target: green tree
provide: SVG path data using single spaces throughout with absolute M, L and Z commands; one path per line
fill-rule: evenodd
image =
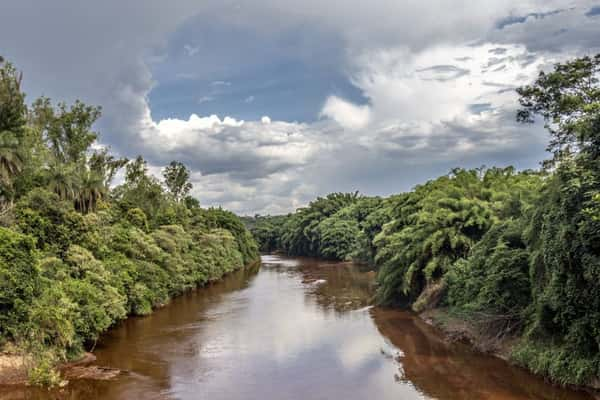
M 76 198 L 78 194 L 80 186 L 79 177 L 77 173 L 76 166 L 72 164 L 63 163 L 53 158 L 47 165 L 46 174 L 46 178 L 49 190 L 57 194 L 61 200 L 72 200 Z
M 504 219 L 520 215 L 521 209 L 526 208 L 542 182 L 540 176 L 529 172 L 516 173 L 513 167 L 501 169 L 497 168 L 473 170 L 454 169 L 451 174 L 417 187 L 415 191 L 400 197 L 392 212 L 392 219 L 375 239 L 377 250 L 376 262 L 381 266 L 378 276 L 380 283 L 378 294 L 379 300 L 385 303 L 411 303 L 417 300 L 426 286 L 442 279 L 458 260 L 467 258 L 474 246 L 490 228 Z
M 12 230 L 0 227 L 0 336 L 18 339 L 24 325 L 27 320 L 29 312 L 29 306 L 39 290 L 39 273 L 36 256 L 35 243 L 32 237 L 18 233 Z
M 6 63 L 2 60 L 0 63 L 0 197 L 0 206 L 4 207 L 6 203 L 12 202 L 13 194 L 12 186 L 13 180 L 23 167 L 23 156 L 21 146 L 25 128 L 27 109 L 25 103 L 25 96 L 21 89 L 21 84 L 22 76 L 11 63 Z
M 192 188 L 192 185 L 189 181 L 190 175 L 186 166 L 180 162 L 176 161 L 172 161 L 163 171 L 164 182 L 167 189 L 177 202 L 179 202 L 186 197 Z
M 106 190 L 104 176 L 97 172 L 86 168 L 79 173 L 79 186 L 75 200 L 76 208 L 84 213 L 95 211 L 98 202 L 105 196 Z
M 552 137 L 549 149 L 554 155 L 549 165 L 555 169 L 531 218 L 527 233 L 528 245 L 532 252 L 530 270 L 533 300 L 531 322 L 528 327 L 528 338 L 535 344 L 517 353 L 517 359 L 532 369 L 545 374 L 562 383 L 583 383 L 600 374 L 600 253 L 600 221 L 597 217 L 599 209 L 597 200 L 600 188 L 600 55 L 593 57 L 584 57 L 556 65 L 553 71 L 540 74 L 535 82 L 518 90 L 522 107 L 517 116 L 520 121 L 531 122 L 537 115 L 542 117 Z
M 78 100 L 70 107 L 63 103 L 59 103 L 57 107 L 53 106 L 49 98 L 41 97 L 32 104 L 32 122 L 42 133 L 55 159 L 63 163 L 76 163 L 85 161 L 87 151 L 97 138 L 97 134 L 92 130 L 92 126 L 101 115 L 101 108 L 87 105 Z
M 106 148 L 94 152 L 90 157 L 88 161 L 88 165 L 90 170 L 102 178 L 104 188 L 107 192 L 115 176 L 119 170 L 126 166 L 129 161 L 125 158 L 117 158 L 110 154 Z
M 97 134 L 91 129 L 101 110 L 78 101 L 70 106 L 60 102 L 55 108 L 49 98 L 40 98 L 28 109 L 20 89 L 21 77 L 14 67 L 0 58 L 0 225 L 0 346 L 12 341 L 34 363 L 28 372 L 32 384 L 54 385 L 61 381 L 55 364 L 79 356 L 84 349 L 93 348 L 100 334 L 128 314 L 146 314 L 182 292 L 221 278 L 225 274 L 256 260 L 258 256 L 255 241 L 237 216 L 227 211 L 202 209 L 197 201 L 185 196 L 189 189 L 187 169 L 179 169 L 169 193 L 156 178 L 148 174 L 146 163 L 141 156 L 132 162 L 114 156 L 106 149 L 94 149 Z M 114 189 L 110 184 L 118 170 L 126 165 L 126 181 Z
M 593 57 L 586 56 L 564 63 L 556 64 L 554 70 L 548 73 L 541 71 L 535 83 L 516 89 L 520 97 L 519 101 L 522 107 L 517 114 L 517 121 L 533 123 L 536 115 L 543 117 L 545 125 L 552 137 L 548 150 L 552 152 L 554 156 L 553 162 L 560 162 L 562 158 L 581 151 L 590 157 L 597 158 L 600 151 L 600 89 L 598 84 L 600 71 L 600 54 Z

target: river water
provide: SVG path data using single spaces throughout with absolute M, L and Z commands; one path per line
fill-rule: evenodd
M 51 391 L 21 388 L 0 389 L 0 399 L 83 399 L 88 400 L 145 399 L 278 399 L 300 400 L 317 399 L 503 399 L 591 399 L 587 394 L 558 389 L 533 376 L 498 359 L 479 354 L 462 344 L 447 344 L 436 330 L 425 324 L 408 312 L 367 307 L 373 292 L 374 273 L 350 263 L 333 263 L 315 259 L 262 256 L 262 266 L 233 273 L 222 282 L 184 295 L 148 317 L 129 319 L 107 333 L 96 347 L 97 365 L 123 369 L 124 373 L 111 381 L 75 380 L 62 390 Z

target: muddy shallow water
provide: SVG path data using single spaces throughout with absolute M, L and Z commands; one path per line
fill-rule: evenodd
M 373 291 L 373 274 L 350 263 L 334 263 L 313 259 L 263 256 L 262 267 L 234 273 L 218 284 L 181 296 L 149 317 L 129 319 L 107 333 L 96 347 L 96 365 L 122 369 L 124 373 L 111 381 L 75 380 L 62 390 L 51 391 L 22 388 L 0 388 L 0 399 L 187 399 L 299 399 L 527 399 L 591 399 L 587 394 L 558 389 L 533 376 L 498 359 L 479 354 L 462 344 L 447 344 L 438 332 L 409 313 L 397 310 L 369 308 L 368 303 Z

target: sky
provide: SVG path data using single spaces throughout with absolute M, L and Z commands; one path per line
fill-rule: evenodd
M 371 196 L 400 193 L 458 167 L 502 166 L 513 165 L 520 169 L 539 168 L 549 138 L 541 123 L 526 126 L 514 122 L 518 101 L 514 88 L 532 82 L 540 70 L 551 70 L 553 63 L 600 51 L 600 1 L 483 0 L 368 0 L 257 0 L 253 1 L 207 0 L 94 0 L 2 0 L 0 7 L 0 54 L 23 71 L 28 102 L 41 95 L 70 102 L 77 99 L 102 107 L 103 115 L 94 128 L 100 133 L 99 144 L 124 157 L 144 156 L 156 176 L 172 160 L 182 161 L 191 171 L 192 193 L 205 206 L 221 206 L 243 215 L 288 213 L 329 192 L 357 191 Z

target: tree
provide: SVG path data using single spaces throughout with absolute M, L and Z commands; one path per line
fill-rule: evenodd
M 586 383 L 600 371 L 600 248 L 599 192 L 600 188 L 600 55 L 593 57 L 583 57 L 561 64 L 557 64 L 552 72 L 540 74 L 535 82 L 518 90 L 522 107 L 517 116 L 518 121 L 532 122 L 538 115 L 542 117 L 552 137 L 549 149 L 554 155 L 547 165 L 554 167 L 555 172 L 548 181 L 529 221 L 527 232 L 527 244 L 531 252 L 530 265 L 530 279 L 532 287 L 531 323 L 528 329 L 528 338 L 535 343 L 551 342 L 552 346 L 540 349 L 536 347 L 519 352 L 518 361 L 563 383 Z
M 172 161 L 163 171 L 164 182 L 168 190 L 177 202 L 179 202 L 184 199 L 192 188 L 192 185 L 189 181 L 190 174 L 186 166 L 180 162 L 176 161 Z
M 148 170 L 147 163 L 142 156 L 138 156 L 136 159 L 128 163 L 127 162 L 125 175 L 126 183 L 130 185 L 138 185 L 147 175 Z
M 0 227 L 0 283 L 0 338 L 4 335 L 17 336 L 20 332 L 13 331 L 27 318 L 28 306 L 34 297 L 39 286 L 39 272 L 37 268 L 35 247 L 33 238 L 27 235 L 23 235 L 11 230 Z
M 24 101 L 25 96 L 21 89 L 21 85 L 22 75 L 9 63 L 4 63 L 2 58 L 0 61 L 0 203 L 12 202 L 12 183 L 14 178 L 21 170 L 23 166 L 23 158 L 21 146 L 21 141 L 25 128 L 27 108 Z
M 55 108 L 47 97 L 41 97 L 32 104 L 32 123 L 43 132 L 44 137 L 48 144 L 55 159 L 64 163 L 76 163 L 85 161 L 87 151 L 97 138 L 97 133 L 92 131 L 92 126 L 101 115 L 101 107 L 89 106 L 78 100 L 69 107 L 65 103 L 61 103 Z
M 15 134 L 21 133 L 26 122 L 27 109 L 25 103 L 25 95 L 21 90 L 21 86 L 22 76 L 11 63 L 5 63 L 0 59 L 0 133 L 11 132 Z
M 112 191 L 113 197 L 124 212 L 132 208 L 140 208 L 146 215 L 149 221 L 152 226 L 170 223 L 163 218 L 166 211 L 171 209 L 168 199 L 161 184 L 154 176 L 148 175 L 148 170 L 146 161 L 140 155 L 136 159 L 128 163 L 125 168 L 125 180 L 124 184 L 117 187 Z
M 58 195 L 61 200 L 71 200 L 75 198 L 79 189 L 79 178 L 76 172 L 75 166 L 72 164 L 65 164 L 53 159 L 48 163 L 46 177 L 48 184 L 48 189 Z
M 79 186 L 75 200 L 76 208 L 81 212 L 85 213 L 96 210 L 97 202 L 106 194 L 106 188 L 103 176 L 94 170 L 84 169 L 79 175 Z
M 21 73 L 0 58 L 0 346 L 11 342 L 28 361 L 30 383 L 54 385 L 60 382 L 56 364 L 75 358 L 91 347 L 102 332 L 129 314 L 147 314 L 173 296 L 212 281 L 258 258 L 255 241 L 237 216 L 227 211 L 202 209 L 197 201 L 186 195 L 189 190 L 189 174 L 184 166 L 177 168 L 169 192 L 159 180 L 148 173 L 147 164 L 141 156 L 131 162 L 113 155 L 106 148 L 98 149 L 94 145 L 98 135 L 91 128 L 100 114 L 100 109 L 77 101 L 71 106 L 61 102 L 55 107 L 48 97 L 37 99 L 28 109 L 21 91 Z M 126 178 L 122 185 L 110 187 L 117 170 L 125 166 Z M 97 207 L 101 198 L 103 207 Z
M 596 158 L 600 153 L 600 88 L 598 84 L 600 73 L 600 54 L 593 57 L 586 56 L 561 64 L 556 64 L 554 70 L 548 74 L 541 71 L 535 83 L 516 89 L 520 97 L 519 101 L 522 107 L 517 114 L 517 121 L 533 123 L 536 115 L 543 117 L 546 127 L 552 135 L 552 139 L 547 149 L 554 154 L 554 162 L 559 161 L 562 157 L 572 153 L 582 151 L 588 153 Z
M 392 219 L 376 237 L 374 242 L 377 248 L 376 262 L 381 268 L 378 275 L 379 282 L 378 297 L 382 303 L 414 303 L 426 287 L 441 280 L 455 267 L 457 261 L 469 257 L 472 249 L 492 226 L 507 218 L 519 217 L 522 209 L 536 198 L 529 193 L 535 193 L 541 182 L 540 176 L 527 171 L 517 174 L 512 167 L 502 169 L 470 170 L 455 169 L 448 175 L 419 186 L 414 191 L 399 198 L 397 204 L 393 206 Z
M 23 160 L 18 147 L 18 143 L 14 136 L 8 132 L 3 132 L 3 134 L 0 138 L 0 184 L 6 186 L 10 186 L 14 177 L 21 171 L 23 164 Z
M 345 207 L 355 203 L 362 197 L 357 192 L 352 193 L 332 193 L 324 197 L 319 197 L 315 200 L 309 203 L 308 207 L 298 209 L 296 213 L 286 220 L 283 230 L 281 241 L 283 249 L 290 254 L 301 255 L 319 256 L 321 247 L 320 239 L 319 224 L 325 219 L 331 216 Z
M 116 158 L 112 155 L 108 153 L 108 149 L 104 148 L 102 150 L 94 152 L 89 159 L 88 163 L 90 170 L 102 177 L 104 189 L 108 190 L 117 172 L 129 162 L 126 158 Z

